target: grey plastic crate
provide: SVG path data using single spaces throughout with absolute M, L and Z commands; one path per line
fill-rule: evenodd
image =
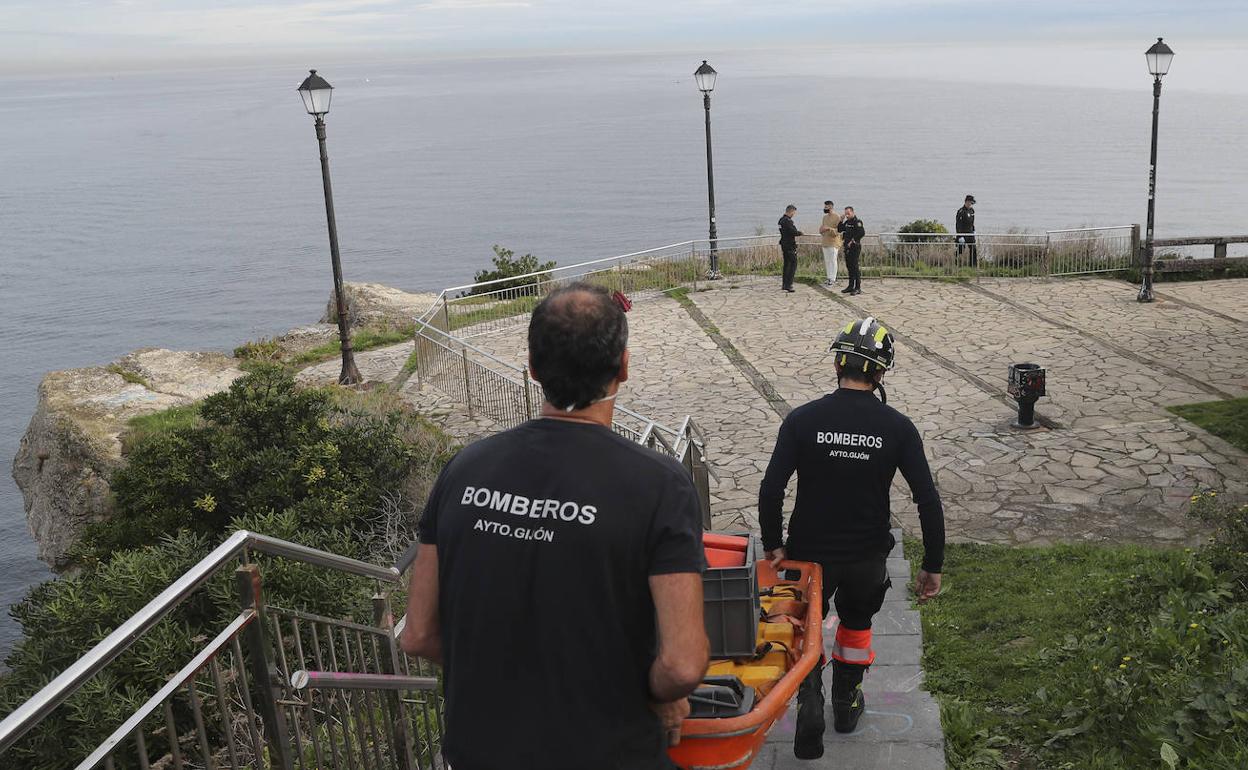
M 758 642 L 758 627 L 760 608 L 756 570 L 756 563 L 762 553 L 758 539 L 750 533 L 746 553 L 746 565 L 742 567 L 710 568 L 703 575 L 705 629 L 710 643 L 711 658 L 725 658 L 754 655 Z M 747 533 L 734 532 L 718 534 L 747 535 Z

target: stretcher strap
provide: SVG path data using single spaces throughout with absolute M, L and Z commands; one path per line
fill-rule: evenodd
M 831 654 L 834 659 L 847 663 L 859 665 L 870 665 L 874 660 L 875 654 L 871 647 L 872 635 L 871 629 L 859 630 L 849 629 L 842 625 L 837 628 Z

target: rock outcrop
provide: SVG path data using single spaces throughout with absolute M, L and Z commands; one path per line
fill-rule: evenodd
M 40 558 L 57 569 L 64 566 L 68 552 L 87 523 L 106 518 L 110 511 L 109 476 L 122 462 L 121 439 L 130 419 L 192 402 L 224 389 L 242 374 L 235 360 L 221 354 L 145 349 L 129 354 L 110 366 L 82 368 L 48 373 L 40 384 L 38 404 L 13 463 L 13 476 L 23 495 L 28 525 L 38 545 Z
M 438 295 L 430 293 L 411 293 L 374 283 L 344 283 L 344 293 L 346 298 L 348 319 L 352 327 L 361 326 L 396 328 L 410 327 L 414 319 L 425 312 L 434 304 Z M 331 292 L 321 323 L 337 324 L 336 304 Z

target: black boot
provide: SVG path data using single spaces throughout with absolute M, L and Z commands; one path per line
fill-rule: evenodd
M 835 730 L 840 733 L 850 733 L 854 731 L 859 720 L 865 709 L 865 699 L 860 685 L 867 666 L 848 664 L 834 659 L 833 671 L 832 700 Z
M 800 685 L 797 697 L 798 703 L 798 711 L 794 747 L 794 756 L 799 759 L 816 759 L 822 757 L 824 752 L 823 737 L 825 730 L 825 703 L 822 679 L 822 667 L 817 665 Z
M 854 292 L 854 281 L 850 280 L 846 288 L 841 290 L 841 293 L 845 293 L 848 294 Z

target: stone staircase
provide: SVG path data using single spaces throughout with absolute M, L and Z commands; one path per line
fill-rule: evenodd
M 902 532 L 898 528 L 892 532 L 898 543 L 888 558 L 889 573 L 893 582 L 881 610 L 873 619 L 873 644 L 877 657 L 863 681 L 867 708 L 854 734 L 841 735 L 832 730 L 832 707 L 828 706 L 824 756 L 817 760 L 797 760 L 791 752 L 796 720 L 796 705 L 774 726 L 751 770 L 818 770 L 824 768 L 842 770 L 941 770 L 945 767 L 942 729 L 938 704 L 923 688 L 923 673 L 920 667 L 922 644 L 920 617 L 909 595 L 910 567 L 902 552 Z M 824 643 L 829 655 L 838 620 L 833 609 L 824 624 Z M 831 666 L 824 672 L 825 692 L 831 692 Z

